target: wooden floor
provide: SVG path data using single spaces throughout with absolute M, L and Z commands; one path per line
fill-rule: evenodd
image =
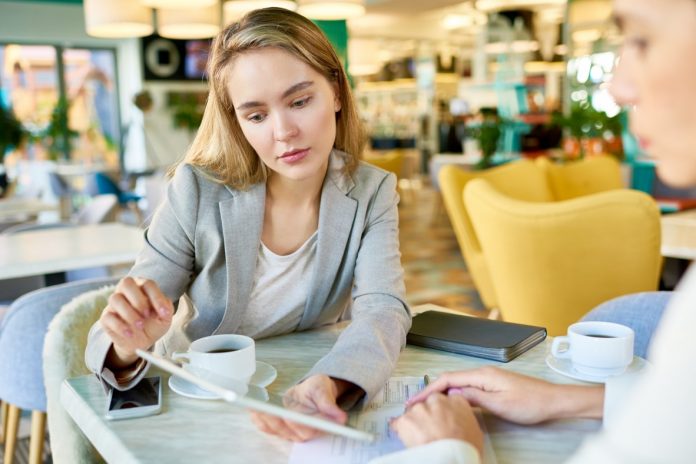
M 453 231 L 438 193 L 425 184 L 419 188 L 403 190 L 401 194 L 400 215 L 400 242 L 408 302 L 413 305 L 431 303 L 486 318 L 488 313 L 481 302 L 466 268 Z

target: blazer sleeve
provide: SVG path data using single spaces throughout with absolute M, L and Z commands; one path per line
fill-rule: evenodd
M 371 200 L 355 266 L 352 295 L 351 323 L 339 337 L 331 351 L 314 366 L 307 376 L 322 374 L 352 382 L 364 390 L 368 401 L 381 390 L 396 365 L 401 350 L 405 344 L 406 335 L 411 325 L 411 315 L 405 300 L 405 291 L 403 269 L 400 261 L 396 183 L 396 177 L 390 173 L 381 182 Z
M 145 232 L 145 243 L 129 273 L 130 276 L 150 279 L 156 282 L 165 295 L 175 303 L 186 290 L 194 274 L 194 240 L 199 198 L 199 181 L 190 165 L 181 165 L 167 188 L 165 199 L 155 214 L 150 226 Z M 111 340 L 97 321 L 90 330 L 85 355 L 86 366 L 98 376 L 102 383 L 123 390 L 133 386 L 146 374 L 148 364 L 139 365 L 131 372 L 119 372 L 120 384 L 113 371 L 103 366 L 112 344 Z

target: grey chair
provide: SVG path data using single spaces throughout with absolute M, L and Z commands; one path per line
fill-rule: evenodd
M 622 296 L 608 301 L 598 306 L 584 316 L 581 321 L 602 321 L 619 323 L 632 328 L 635 332 L 634 355 L 646 358 L 651 340 L 673 293 L 664 292 L 645 292 Z
M 4 463 L 8 464 L 12 463 L 16 446 L 17 429 L 21 410 L 32 411 L 32 432 L 30 442 L 30 463 L 40 463 L 42 453 L 46 420 L 47 400 L 44 384 L 43 363 L 44 339 L 51 321 L 64 305 L 83 293 L 115 284 L 118 279 L 114 278 L 81 281 L 53 286 L 34 291 L 19 298 L 13 302 L 0 327 L 0 400 L 6 404 L 7 416 Z

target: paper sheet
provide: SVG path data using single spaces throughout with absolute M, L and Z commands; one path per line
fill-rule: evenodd
M 349 417 L 349 424 L 354 427 L 371 432 L 377 435 L 376 441 L 371 444 L 357 441 L 334 435 L 327 435 L 309 442 L 294 444 L 288 464 L 364 464 L 379 456 L 405 449 L 403 445 L 396 434 L 389 428 L 389 419 L 403 415 L 405 401 L 413 396 L 424 388 L 423 377 L 394 377 L 389 380 L 383 389 L 363 410 L 357 413 L 352 413 Z M 489 438 L 486 433 L 485 439 L 484 464 L 497 464 Z

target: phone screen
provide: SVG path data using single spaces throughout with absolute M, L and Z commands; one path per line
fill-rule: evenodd
M 159 404 L 160 377 L 143 378 L 137 385 L 130 389 L 125 391 L 113 390 L 108 408 L 109 412 L 148 406 L 155 406 Z

